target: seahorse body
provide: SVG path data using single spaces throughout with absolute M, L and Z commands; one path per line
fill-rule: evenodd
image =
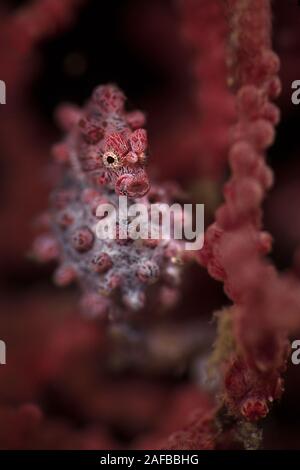
M 61 108 L 58 113 L 58 119 L 67 134 L 63 142 L 55 146 L 53 152 L 56 159 L 63 164 L 63 175 L 61 185 L 53 191 L 50 200 L 50 208 L 46 225 L 47 232 L 36 239 L 33 249 L 36 258 L 42 261 L 58 259 L 60 264 L 54 275 L 55 283 L 63 287 L 77 279 L 83 292 L 82 304 L 85 312 L 91 316 L 107 315 L 114 319 L 122 317 L 128 312 L 140 310 L 145 304 L 147 291 L 151 290 L 156 299 L 164 304 L 174 301 L 178 295 L 179 268 L 178 263 L 182 250 L 180 242 L 172 240 L 134 239 L 101 239 L 96 236 L 96 227 L 98 222 L 97 209 L 101 203 L 109 203 L 117 207 L 119 195 L 128 196 L 128 206 L 140 200 L 150 208 L 150 202 L 170 202 L 170 188 L 153 185 L 151 189 L 145 167 L 146 162 L 147 139 L 146 132 L 141 126 L 144 122 L 144 115 L 140 111 L 126 112 L 124 105 L 125 97 L 115 85 L 99 86 L 83 110 L 70 106 Z

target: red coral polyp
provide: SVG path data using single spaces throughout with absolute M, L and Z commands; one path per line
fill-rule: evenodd
M 241 407 L 241 413 L 245 419 L 249 420 L 250 421 L 256 421 L 263 418 L 268 414 L 269 410 L 268 406 L 267 405 L 266 400 L 262 399 L 249 398 L 244 401 Z

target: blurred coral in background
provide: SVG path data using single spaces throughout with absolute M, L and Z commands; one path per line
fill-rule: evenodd
M 215 449 L 300 448 L 299 372 L 290 359 L 289 340 L 300 336 L 299 241 L 298 202 L 300 198 L 297 127 L 297 108 L 291 104 L 291 82 L 298 78 L 300 39 L 298 31 L 299 5 L 295 2 L 260 0 L 115 0 L 105 3 L 94 0 L 5 0 L 0 5 L 0 79 L 7 83 L 7 104 L 0 107 L 1 190 L 1 293 L 0 338 L 7 344 L 7 365 L 0 365 L 0 449 Z M 58 185 L 62 166 L 50 158 L 51 148 L 57 160 L 64 160 L 65 148 L 52 146 L 63 138 L 55 122 L 67 124 L 62 109 L 79 109 L 99 84 L 116 83 L 128 97 L 129 108 L 146 111 L 150 155 L 147 173 L 135 172 L 120 183 L 123 192 L 132 186 L 143 197 L 149 182 L 155 182 L 148 198 L 173 198 L 205 205 L 206 232 L 204 248 L 181 267 L 181 283 L 172 267 L 147 298 L 138 304 L 139 311 L 131 316 L 102 318 L 90 297 L 85 309 L 94 315 L 82 313 L 79 289 L 71 285 L 60 290 L 51 280 L 63 286 L 70 272 L 55 271 L 53 245 L 44 245 L 38 252 L 50 261 L 49 266 L 33 262 L 31 248 L 36 235 L 48 229 L 49 196 Z M 105 143 L 105 152 L 113 150 L 138 158 L 147 150 L 143 115 L 138 112 L 124 118 L 130 128 L 127 141 L 115 135 Z M 149 258 L 140 270 L 136 290 L 157 280 L 163 256 L 155 266 Z M 93 118 L 80 123 L 86 139 L 84 149 L 99 143 L 90 132 Z M 100 258 L 98 269 L 111 270 L 111 260 Z M 129 251 L 128 245 L 117 246 L 118 257 Z M 61 103 L 73 103 L 74 108 L 62 108 Z M 124 279 L 129 275 L 129 269 L 121 271 Z M 76 212 L 74 201 L 68 207 Z

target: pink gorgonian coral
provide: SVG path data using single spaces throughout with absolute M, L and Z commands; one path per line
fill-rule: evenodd
M 145 129 L 141 128 L 145 121 L 144 115 L 139 111 L 127 112 L 124 107 L 125 95 L 113 84 L 96 88 L 91 99 L 83 110 L 68 106 L 63 107 L 58 110 L 58 118 L 63 129 L 68 133 L 63 143 L 54 147 L 54 155 L 60 161 L 65 159 L 70 160 L 73 167 L 76 171 L 77 177 L 85 180 L 93 186 L 98 187 L 104 185 L 112 186 L 118 194 L 134 198 L 144 196 L 149 190 L 150 184 L 145 168 L 147 160 L 147 135 Z

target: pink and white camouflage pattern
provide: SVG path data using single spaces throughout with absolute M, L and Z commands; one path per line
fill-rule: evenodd
M 114 188 L 117 194 L 135 198 L 144 196 L 149 190 L 150 186 L 148 177 L 145 168 L 147 161 L 147 131 L 142 127 L 145 123 L 145 116 L 141 111 L 126 112 L 125 107 L 125 95 L 114 85 L 105 85 L 96 88 L 91 98 L 82 110 L 68 105 L 60 108 L 58 112 L 58 120 L 63 129 L 68 133 L 63 143 L 54 147 L 54 154 L 59 159 L 64 155 L 69 159 L 77 174 L 95 186 L 108 185 Z

